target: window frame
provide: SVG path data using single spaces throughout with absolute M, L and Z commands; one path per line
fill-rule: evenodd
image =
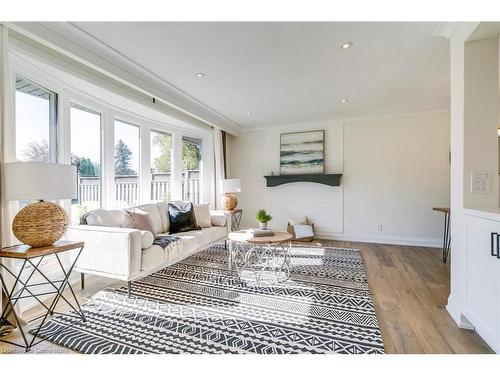
M 72 80 L 86 80 L 71 74 L 71 81 L 66 80 L 63 75 L 55 77 L 52 69 L 60 70 L 58 66 L 40 56 L 27 53 L 23 48 L 13 44 L 10 52 L 12 92 L 15 96 L 15 76 L 18 74 L 57 94 L 58 98 L 57 114 L 58 122 L 57 142 L 58 148 L 57 163 L 71 164 L 70 105 L 74 103 L 95 111 L 101 114 L 101 207 L 109 209 L 115 207 L 114 194 L 114 119 L 139 127 L 140 140 L 139 171 L 139 204 L 150 202 L 150 143 L 149 134 L 152 130 L 172 135 L 172 191 L 171 200 L 182 200 L 182 138 L 186 136 L 200 139 L 202 143 L 202 161 L 203 165 L 200 177 L 203 182 L 200 186 L 200 202 L 209 202 L 214 205 L 213 168 L 212 164 L 213 134 L 210 128 L 197 128 L 188 122 L 176 119 L 172 120 L 159 118 L 170 115 L 161 112 L 153 113 L 154 109 L 145 107 L 144 113 L 133 112 L 118 106 L 113 98 L 103 97 L 100 93 L 96 96 L 94 92 L 77 89 Z M 10 129 L 6 129 L 5 162 L 15 161 L 15 136 Z M 65 200 L 60 203 L 67 211 L 71 213 L 71 200 Z M 111 94 L 132 101 L 120 92 L 115 92 Z M 110 91 L 103 85 L 102 90 Z
M 13 120 L 12 122 L 14 125 L 12 130 L 14 139 L 13 148 L 13 153 L 16 161 L 24 162 L 25 160 L 18 159 L 17 141 L 17 124 L 16 120 L 17 108 L 17 101 L 16 99 L 17 89 L 16 85 L 17 81 L 17 76 L 27 81 L 34 86 L 47 91 L 49 94 L 49 137 L 48 141 L 49 145 L 49 163 L 58 163 L 60 159 L 59 145 L 60 143 L 60 113 L 62 112 L 60 109 L 60 94 L 57 89 L 46 85 L 37 78 L 39 77 L 32 78 L 32 75 L 27 71 L 21 68 L 13 71 L 13 108 Z
M 183 137 L 189 137 L 201 140 L 201 157 L 200 180 L 200 203 L 210 203 L 214 209 L 215 205 L 215 187 L 210 178 L 212 175 L 215 183 L 215 171 L 213 149 L 213 132 L 207 133 L 198 132 L 187 130 L 183 130 L 181 136 L 181 142 Z M 182 170 L 182 163 L 181 168 Z
M 204 170 L 204 160 L 205 140 L 199 136 L 193 135 L 194 136 L 183 134 L 181 140 L 183 142 L 185 138 L 191 138 L 196 139 L 200 141 L 200 152 L 201 156 L 199 170 L 199 202 L 193 202 L 193 204 L 200 204 L 205 202 L 205 197 L 204 193 L 205 189 L 204 184 L 205 179 Z M 182 149 L 181 152 L 181 161 L 183 166 L 182 157 Z M 184 199 L 184 196 L 181 197 Z
M 100 116 L 99 133 L 100 140 L 99 145 L 100 172 L 99 180 L 100 194 L 99 209 L 104 207 L 105 192 L 104 181 L 103 145 L 104 135 L 104 115 L 101 111 L 96 109 L 90 105 L 84 104 L 79 100 L 73 100 L 72 101 L 70 97 L 68 115 L 69 119 L 68 124 L 69 143 L 70 163 L 71 165 L 71 133 L 72 129 L 71 116 L 71 109 L 74 108 L 94 114 Z M 72 205 L 70 201 L 70 214 Z
M 143 164 L 144 162 L 142 153 L 143 151 L 143 127 L 141 121 L 134 122 L 134 118 L 131 116 L 125 116 L 121 113 L 122 114 L 115 113 L 112 120 L 113 144 L 112 151 L 113 149 L 113 164 L 111 169 L 111 165 L 107 166 L 113 171 L 113 183 L 111 188 L 113 196 L 111 201 L 114 208 L 127 208 L 125 207 L 120 207 L 117 200 L 115 199 L 116 195 L 115 173 L 114 156 L 116 144 L 115 132 L 116 126 L 116 121 L 126 125 L 136 127 L 138 131 L 138 141 L 139 149 L 138 154 L 137 177 L 137 190 L 138 188 L 137 197 L 137 206 L 145 202 L 143 202 L 144 185 L 143 181 L 144 177 L 143 168 Z
M 151 169 L 152 159 L 152 146 L 151 148 L 152 141 L 152 137 L 151 139 L 153 133 L 158 133 L 172 137 L 171 138 L 171 151 L 170 181 L 170 185 L 169 189 L 170 197 L 172 200 L 174 185 L 174 162 L 175 164 L 174 155 L 174 136 L 171 132 L 163 131 L 165 130 L 160 130 L 153 126 L 150 126 L 148 130 L 149 138 L 149 149 L 148 156 L 149 154 L 148 172 L 149 182 L 148 184 L 151 191 L 151 186 L 153 182 Z M 150 201 L 154 201 L 150 193 L 148 193 Z

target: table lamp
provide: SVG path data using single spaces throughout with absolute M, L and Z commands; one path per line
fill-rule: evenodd
M 38 200 L 38 202 L 30 204 L 20 210 L 13 220 L 12 229 L 16 238 L 23 243 L 35 247 L 50 246 L 64 235 L 69 225 L 69 217 L 63 208 L 56 204 L 45 200 L 70 199 L 77 198 L 76 167 L 62 164 L 35 162 L 15 162 L 5 164 L 5 199 L 10 201 L 29 200 Z
M 222 200 L 222 206 L 225 211 L 233 211 L 236 207 L 238 203 L 238 199 L 235 193 L 237 192 L 241 192 L 241 186 L 240 179 L 224 179 L 221 181 L 222 193 L 223 193 Z

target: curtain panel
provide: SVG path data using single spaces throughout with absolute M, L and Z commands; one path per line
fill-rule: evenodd
M 8 47 L 8 30 L 4 25 L 0 24 L 0 143 L 2 147 L 0 150 L 0 229 L 0 243 L 2 247 L 11 245 L 10 222 L 9 206 L 4 197 L 5 185 L 4 174 L 5 150 L 5 134 L 7 126 L 13 119 L 12 110 L 13 109 L 12 94 L 10 89 L 11 79 L 9 64 Z M 4 324 L 4 326 L 0 326 L 0 334 L 10 331 L 14 327 L 15 321 L 12 316 L 8 316 L 8 324 Z M 6 299 L 2 288 L 0 308 L 2 312 L 5 307 Z M 6 277 L 5 272 L 2 276 Z
M 215 157 L 214 156 L 215 166 L 214 170 L 215 172 L 215 179 L 214 183 L 215 187 L 214 191 L 215 193 L 215 209 L 221 209 L 222 207 L 221 199 L 222 195 L 221 190 L 221 180 L 225 178 L 225 151 L 224 142 L 225 134 L 221 129 L 213 128 L 214 149 Z

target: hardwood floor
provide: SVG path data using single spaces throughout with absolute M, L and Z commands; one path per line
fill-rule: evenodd
M 331 246 L 359 249 L 362 254 L 385 347 L 386 353 L 492 353 L 491 349 L 475 332 L 459 329 L 447 312 L 445 308 L 449 291 L 449 264 L 443 264 L 440 249 L 339 241 L 317 240 L 313 243 Z M 104 287 L 116 287 L 122 284 L 108 279 L 89 277 L 85 290 L 81 291 L 78 286 L 74 289 L 83 301 Z M 50 343 L 45 342 L 33 348 L 33 353 L 67 353 L 71 351 Z M 11 346 L 0 342 L 0 353 L 24 352 Z M 27 312 L 26 317 L 33 316 L 41 312 L 37 308 Z M 19 340 L 19 334 L 15 331 L 6 338 Z
M 385 347 L 386 353 L 492 353 L 492 351 L 476 332 L 459 329 L 445 308 L 449 292 L 449 265 L 442 262 L 440 249 L 421 247 L 319 240 L 315 241 L 324 245 L 359 249 L 362 255 Z

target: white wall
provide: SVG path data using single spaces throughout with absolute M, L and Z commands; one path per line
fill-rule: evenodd
M 242 225 L 255 226 L 254 214 L 258 208 L 266 208 L 273 216 L 272 227 L 284 228 L 288 218 L 306 215 L 314 221 L 318 237 L 327 238 L 342 238 L 361 241 L 441 246 L 443 216 L 432 211 L 433 206 L 449 206 L 449 113 L 434 113 L 390 118 L 341 122 L 337 121 L 281 127 L 273 127 L 245 132 L 239 137 L 228 137 L 228 173 L 231 178 L 242 178 L 242 191 L 239 205 L 244 211 Z M 343 173 L 341 188 L 309 183 L 289 184 L 266 189 L 264 175 L 279 173 L 279 135 L 284 132 L 325 129 L 325 172 L 330 173 Z M 382 231 L 378 230 L 382 223 Z
M 343 126 L 341 122 L 330 121 L 316 124 L 272 127 L 262 130 L 245 132 L 238 138 L 230 136 L 228 144 L 228 173 L 231 178 L 240 178 L 242 186 L 239 206 L 245 211 L 241 222 L 245 226 L 256 226 L 255 213 L 259 208 L 265 208 L 273 216 L 272 227 L 285 229 L 289 218 L 307 216 L 315 223 L 317 231 L 325 236 L 330 236 L 343 232 L 343 188 L 309 183 L 299 183 L 282 185 L 277 187 L 267 188 L 263 175 L 279 174 L 280 133 L 305 130 L 325 130 L 325 173 L 342 173 L 343 163 Z
M 362 239 L 366 241 L 439 245 L 443 229 L 443 215 L 432 211 L 432 207 L 449 207 L 450 152 L 449 131 L 450 119 L 448 113 L 434 113 L 363 121 L 347 122 L 345 126 L 344 159 L 344 236 Z
M 464 52 L 464 143 L 464 208 L 485 208 L 498 207 L 498 139 L 497 132 L 498 110 L 498 88 L 499 66 L 498 62 L 499 44 L 498 38 L 466 42 Z M 473 171 L 489 172 L 490 176 L 490 193 L 471 193 L 471 175 Z

